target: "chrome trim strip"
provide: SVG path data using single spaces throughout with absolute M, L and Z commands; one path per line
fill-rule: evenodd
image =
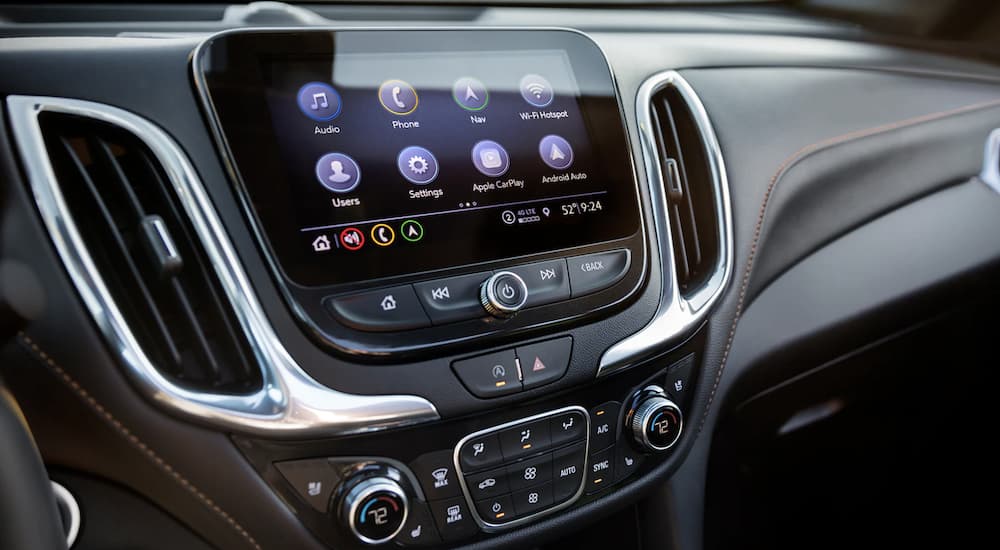
M 979 177 L 985 183 L 995 191 L 1000 194 L 1000 128 L 992 130 L 986 142 L 984 153 L 984 162 L 982 171 Z
M 564 509 L 572 505 L 583 495 L 588 478 L 587 471 L 589 459 L 590 418 L 587 410 L 580 406 L 570 406 L 542 413 L 509 422 L 472 433 L 461 439 L 455 447 L 453 456 L 453 460 L 459 482 L 473 518 L 482 530 L 488 533 L 492 533 L 508 529 L 528 522 Z M 461 468 L 460 457 L 460 450 L 466 442 L 481 435 L 492 433 L 511 427 L 541 419 L 558 415 L 570 411 L 580 412 L 586 420 L 585 455 L 582 480 L 579 489 L 570 499 L 560 504 L 504 524 L 494 524 L 483 521 L 479 514 L 465 480 L 465 475 Z M 501 464 L 505 467 L 511 464 Z M 554 479 L 549 482 L 554 484 Z
M 80 507 L 76 499 L 72 493 L 62 485 L 54 481 L 49 480 L 57 503 L 61 509 L 64 509 L 68 517 L 69 524 L 64 526 L 66 542 L 66 548 L 72 548 L 78 537 L 81 525 L 82 516 Z
M 652 204 L 654 228 L 658 244 L 663 279 L 659 306 L 651 321 L 641 330 L 608 349 L 601 358 L 598 368 L 598 377 L 622 370 L 689 335 L 704 319 L 727 285 L 732 275 L 733 255 L 732 217 L 727 176 L 720 146 L 704 107 L 690 85 L 676 71 L 667 71 L 655 75 L 645 81 L 637 93 L 637 116 L 649 191 Z M 719 259 L 708 281 L 690 295 L 681 295 L 674 263 L 666 193 L 663 186 L 664 178 L 660 168 L 650 108 L 651 97 L 667 86 L 673 86 L 687 103 L 700 130 L 701 141 L 706 151 L 715 191 L 715 212 L 719 225 Z
M 365 433 L 439 419 L 435 406 L 421 397 L 405 395 L 353 395 L 334 390 L 315 381 L 294 360 L 275 333 L 240 262 L 238 256 L 196 172 L 176 142 L 161 128 L 141 117 L 118 108 L 87 101 L 50 97 L 8 96 L 7 102 L 12 128 L 27 178 L 43 221 L 68 274 L 111 349 L 119 356 L 132 380 L 154 403 L 190 418 L 239 432 L 273 436 L 309 436 Z M 212 265 L 261 370 L 262 388 L 252 394 L 234 395 L 195 392 L 176 385 L 157 370 L 141 348 L 98 271 L 66 205 L 47 154 L 38 118 L 45 111 L 89 118 L 118 126 L 142 140 L 160 163 Z

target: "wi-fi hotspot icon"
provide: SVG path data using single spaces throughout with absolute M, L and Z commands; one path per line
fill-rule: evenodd
M 528 85 L 526 87 L 527 91 L 536 97 L 536 98 L 541 99 L 546 89 L 545 85 L 538 83 L 532 83 Z
M 539 107 L 546 107 L 552 102 L 554 95 L 552 87 L 548 80 L 542 76 L 537 74 L 530 74 L 523 77 L 520 83 L 520 89 L 522 97 L 530 104 Z

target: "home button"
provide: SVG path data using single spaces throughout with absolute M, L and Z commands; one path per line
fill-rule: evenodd
M 330 313 L 342 323 L 357 330 L 378 332 L 413 329 L 429 326 L 430 321 L 420 304 L 416 294 L 410 285 L 394 287 L 346 296 L 328 299 L 325 304 Z

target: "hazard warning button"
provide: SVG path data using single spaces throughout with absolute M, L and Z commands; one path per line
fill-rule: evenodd
M 572 337 L 566 337 L 518 347 L 516 351 L 523 380 L 524 389 L 529 389 L 553 382 L 559 379 L 566 373 L 571 355 L 572 347 Z

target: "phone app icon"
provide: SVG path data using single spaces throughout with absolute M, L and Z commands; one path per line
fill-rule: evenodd
M 316 121 L 322 122 L 331 120 L 339 116 L 342 106 L 340 95 L 331 85 L 320 82 L 310 82 L 301 87 L 297 95 L 298 105 L 303 114 Z
M 382 83 L 378 91 L 379 99 L 383 107 L 388 111 L 397 115 L 408 115 L 415 111 L 419 102 L 418 96 L 416 90 L 408 83 L 404 81 L 396 79 L 392 79 Z
M 346 193 L 355 189 L 360 182 L 361 176 L 360 168 L 354 159 L 342 153 L 336 152 L 323 155 L 317 162 L 315 171 L 318 181 L 329 190 L 338 193 Z
M 395 240 L 395 233 L 392 227 L 384 223 L 379 223 L 372 228 L 371 232 L 371 236 L 374 243 L 383 247 L 391 245 Z
M 509 169 L 509 156 L 507 152 L 499 143 L 489 140 L 484 140 L 479 142 L 473 147 L 472 154 L 472 159 L 475 166 L 482 174 L 494 177 L 503 175 Z

